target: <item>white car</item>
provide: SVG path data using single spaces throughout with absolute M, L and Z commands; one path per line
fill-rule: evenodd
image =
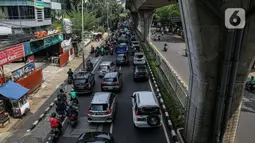
M 133 122 L 135 127 L 146 128 L 154 127 L 158 127 L 161 126 L 162 122 L 162 114 L 160 108 L 160 106 L 154 93 L 150 91 L 137 91 L 139 92 L 134 92 L 132 96 L 132 106 Z
M 116 70 L 115 63 L 114 63 L 111 61 L 102 61 L 104 62 L 100 63 L 98 70 L 98 76 L 100 77 L 104 77 L 106 73 L 110 72 L 114 72 L 112 71 Z
M 143 52 L 137 52 L 135 53 L 134 54 L 133 64 L 135 65 L 139 65 L 147 63 L 146 62 L 145 56 Z

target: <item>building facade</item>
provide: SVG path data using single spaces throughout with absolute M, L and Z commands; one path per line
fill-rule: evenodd
M 44 29 L 48 27 L 52 24 L 52 10 L 62 10 L 62 3 L 63 5 L 65 0 L 1 0 L 0 3 L 0 26 L 4 26 L 13 28 L 14 33 L 19 33 L 23 32 L 25 33 L 29 33 L 40 30 L 40 29 Z

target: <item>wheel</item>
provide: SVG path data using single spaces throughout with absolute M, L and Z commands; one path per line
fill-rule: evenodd
M 133 78 L 133 81 L 136 82 L 136 80 L 137 79 Z
M 160 125 L 160 119 L 158 115 L 149 115 L 147 118 L 147 124 L 151 126 L 156 126 Z

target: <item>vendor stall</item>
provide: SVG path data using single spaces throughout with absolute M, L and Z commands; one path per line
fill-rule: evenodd
M 27 99 L 27 94 L 29 90 L 29 89 L 26 88 L 12 81 L 8 81 L 7 83 L 0 87 L 0 99 L 4 101 L 5 109 L 11 116 L 16 117 L 21 117 L 25 114 L 30 111 L 30 107 L 28 97 Z

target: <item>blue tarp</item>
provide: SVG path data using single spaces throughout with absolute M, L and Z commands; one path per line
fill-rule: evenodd
M 8 81 L 7 83 L 0 87 L 0 94 L 8 98 L 13 100 L 17 100 L 24 96 L 24 95 L 30 90 L 12 81 Z

